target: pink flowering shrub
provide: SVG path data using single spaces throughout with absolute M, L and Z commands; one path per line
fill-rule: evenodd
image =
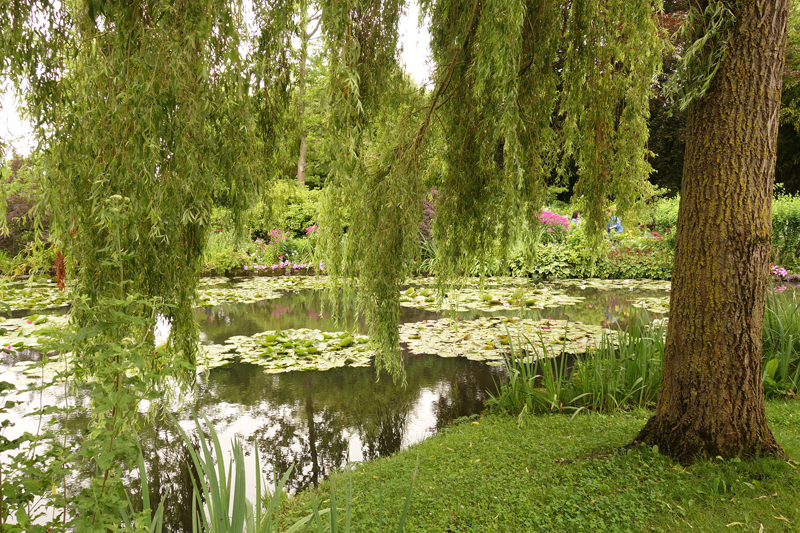
M 276 228 L 269 231 L 268 236 L 269 234 L 269 244 L 275 244 L 288 241 L 288 233 L 278 228 Z
M 550 226 L 561 227 L 565 230 L 569 225 L 569 219 L 556 213 L 546 211 L 542 211 L 538 216 L 539 221 L 542 223 Z
M 538 220 L 542 223 L 544 229 L 542 235 L 544 242 L 562 242 L 566 236 L 569 226 L 569 219 L 559 214 L 547 211 L 542 211 L 537 216 Z
M 770 273 L 775 276 L 782 280 L 788 276 L 788 271 L 784 268 L 774 264 L 770 264 Z

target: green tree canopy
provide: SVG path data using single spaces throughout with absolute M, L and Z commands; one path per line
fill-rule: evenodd
M 329 185 L 324 231 L 328 232 L 329 265 L 336 276 L 357 276 L 363 305 L 384 356 L 377 365 L 397 373 L 400 368 L 397 344 L 398 288 L 405 281 L 411 259 L 417 250 L 417 231 L 423 196 L 419 161 L 432 121 L 443 128 L 445 170 L 436 186 L 440 190 L 435 228 L 440 251 L 439 274 L 446 280 L 458 277 L 468 258 L 481 257 L 496 238 L 507 242 L 523 218 L 534 222 L 548 177 L 559 170 L 555 162 L 574 158 L 581 176 L 576 188 L 586 204 L 585 226 L 599 240 L 604 206 L 613 201 L 623 213 L 649 192 L 646 144 L 649 90 L 661 63 L 663 45 L 653 14 L 661 6 L 646 2 L 456 1 L 422 2 L 423 12 L 430 17 L 436 86 L 427 103 L 407 120 L 398 122 L 376 161 L 366 163 L 362 149 L 363 133 L 375 119 L 379 100 L 390 96 L 388 76 L 375 77 L 393 49 L 396 29 L 386 30 L 392 14 L 401 7 L 388 3 L 370 11 L 357 2 L 335 3 L 336 8 L 352 16 L 338 18 L 335 32 L 328 29 L 331 72 L 331 121 L 328 130 L 336 160 Z M 343 219 L 342 200 L 360 206 Z M 359 36 L 369 34 L 368 49 Z M 375 37 L 383 37 L 384 45 L 373 44 Z M 328 14 L 334 6 L 322 5 Z M 346 249 L 337 248 L 344 238 Z

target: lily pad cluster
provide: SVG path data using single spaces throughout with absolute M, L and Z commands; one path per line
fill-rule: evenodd
M 23 318 L 0 318 L 0 349 L 7 352 L 24 350 L 30 348 L 35 349 L 39 347 L 39 339 L 45 329 L 62 328 L 67 324 L 68 318 L 64 315 L 33 315 Z
M 0 284 L 0 301 L 8 305 L 11 310 L 41 310 L 61 307 L 69 304 L 70 293 L 68 289 L 61 291 L 54 282 L 16 282 Z
M 635 300 L 631 300 L 631 305 L 637 308 L 641 308 L 654 313 L 663 314 L 667 314 L 669 311 L 669 297 L 648 297 L 644 298 L 640 298 Z
M 200 345 L 196 356 L 196 372 L 206 372 L 212 369 L 226 366 L 232 363 L 233 353 L 232 354 L 233 346 L 229 345 L 212 344 Z
M 603 334 L 611 331 L 597 326 L 562 320 L 546 319 L 538 320 L 490 316 L 464 321 L 445 319 L 403 324 L 400 329 L 401 342 L 405 343 L 409 351 L 415 354 L 434 354 L 444 357 L 465 357 L 472 360 L 500 363 L 503 353 L 509 352 L 512 346 L 516 350 L 536 351 L 540 357 L 550 357 L 568 353 L 584 353 L 598 345 Z
M 581 289 L 591 288 L 602 291 L 615 290 L 638 290 L 636 291 L 649 290 L 667 292 L 671 289 L 671 282 L 660 280 L 638 280 L 634 279 L 626 280 L 588 279 L 584 280 L 562 280 L 551 282 L 551 285 L 565 287 L 577 287 Z
M 374 353 L 370 350 L 367 336 L 343 332 L 327 332 L 304 328 L 275 331 L 266 331 L 250 337 L 235 336 L 228 339 L 225 344 L 230 344 L 242 361 L 258 365 L 264 367 L 266 373 L 275 373 L 299 370 L 326 370 L 343 366 L 360 367 L 369 366 Z
M 283 277 L 266 277 L 250 278 L 232 285 L 224 278 L 212 278 L 201 284 L 197 294 L 202 306 L 213 306 L 228 303 L 251 303 L 262 300 L 281 298 L 281 291 L 292 291 L 304 289 L 321 289 L 325 287 L 326 278 L 318 276 L 287 276 Z
M 490 312 L 510 308 L 535 308 L 540 309 L 575 305 L 586 299 L 580 296 L 571 296 L 561 291 L 547 287 L 498 287 L 481 289 L 469 287 L 450 291 L 439 306 L 435 289 L 428 287 L 410 287 L 400 293 L 400 305 L 432 311 L 454 307 L 459 308 L 466 308 Z
M 62 354 L 51 354 L 44 360 L 20 360 L 15 362 L 11 367 L 7 369 L 7 372 L 20 374 L 24 376 L 23 378 L 15 381 L 14 385 L 21 389 L 25 386 L 33 384 L 41 381 L 48 382 L 56 379 L 63 380 L 65 371 L 67 370 L 72 361 L 71 352 Z

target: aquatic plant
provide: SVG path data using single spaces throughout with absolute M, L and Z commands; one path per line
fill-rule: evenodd
M 279 509 L 284 495 L 283 489 L 291 473 L 292 467 L 278 480 L 272 490 L 268 489 L 261 476 L 259 443 L 254 443 L 255 477 L 255 497 L 252 503 L 247 497 L 247 486 L 245 455 L 239 440 L 234 438 L 231 458 L 227 463 L 221 460 L 222 448 L 213 426 L 205 419 L 210 445 L 205 438 L 200 438 L 200 453 L 196 452 L 193 443 L 180 425 L 176 424 L 186 444 L 196 471 L 200 473 L 202 480 L 198 484 L 193 477 L 193 533 L 269 533 L 278 530 Z M 342 508 L 337 500 L 335 486 L 332 480 L 328 509 L 319 509 L 313 493 L 311 497 L 311 513 L 282 530 L 287 532 L 308 531 L 320 533 L 327 532 L 350 532 L 353 501 L 351 494 L 351 479 L 346 477 L 345 498 Z M 396 532 L 402 533 L 410 504 L 417 470 L 415 467 Z M 204 434 L 203 428 L 195 415 L 195 425 L 198 436 Z
M 608 411 L 653 406 L 660 386 L 663 364 L 665 326 L 663 322 L 652 324 L 644 313 L 632 320 L 628 330 L 603 335 L 597 347 L 575 357 L 574 362 L 569 362 L 565 355 L 558 357 L 553 345 L 539 335 L 538 342 L 525 338 L 526 346 L 530 346 L 530 357 L 519 357 L 513 349 L 503 355 L 506 374 L 504 381 L 498 385 L 497 395 L 492 395 L 487 405 L 491 410 L 512 414 L 545 412 L 555 410 L 560 412 L 569 411 L 577 413 L 583 410 Z
M 764 323 L 763 338 L 763 379 L 766 396 L 784 396 L 797 397 L 800 392 L 800 315 L 796 293 L 792 293 L 791 296 L 772 294 L 768 293 Z

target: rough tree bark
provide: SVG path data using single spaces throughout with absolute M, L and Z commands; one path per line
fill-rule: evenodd
M 771 236 L 771 206 L 785 42 L 789 0 L 744 0 L 732 5 L 736 18 L 723 62 L 706 96 L 690 106 L 672 289 L 670 319 L 667 336 L 664 375 L 655 415 L 649 420 L 635 441 L 658 446 L 661 452 L 687 463 L 697 456 L 745 457 L 784 454 L 767 424 L 762 381 L 762 336 Z M 706 3 L 692 0 L 702 10 Z

